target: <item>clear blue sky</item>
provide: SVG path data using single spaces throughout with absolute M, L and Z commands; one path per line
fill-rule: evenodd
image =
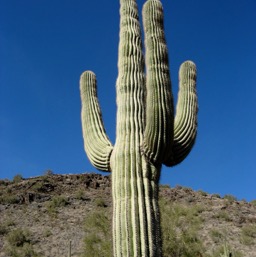
M 80 114 L 79 77 L 84 70 L 92 70 L 96 73 L 98 81 L 98 93 L 107 132 L 112 141 L 115 142 L 115 83 L 117 75 L 117 56 L 119 21 L 119 1 L 57 0 L 24 0 L 0 0 L 0 178 L 10 178 L 19 173 L 26 177 L 41 175 L 48 169 L 60 174 L 96 171 L 89 162 L 84 152 L 81 129 Z M 163 0 L 165 15 L 165 29 L 168 46 L 174 97 L 177 95 L 177 80 L 178 68 L 182 61 L 190 59 L 196 63 L 198 71 L 199 123 L 197 141 L 188 158 L 181 164 L 176 167 L 162 169 L 161 183 L 165 184 L 186 186 L 197 190 L 201 189 L 210 193 L 231 194 L 241 199 L 256 200 L 256 35 L 255 31 L 256 21 L 256 0 L 218 0 L 214 1 L 194 0 Z M 139 0 L 138 4 L 140 12 L 144 1 Z

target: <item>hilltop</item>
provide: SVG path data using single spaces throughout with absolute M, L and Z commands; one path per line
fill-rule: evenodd
M 111 240 L 111 209 L 112 205 L 111 188 L 111 177 L 90 173 L 85 173 L 78 175 L 60 175 L 50 174 L 38 177 L 27 179 L 18 178 L 13 181 L 0 180 L 0 257 L 14 256 L 25 257 L 59 257 L 68 256 L 70 242 L 73 257 L 84 256 L 110 256 Z M 255 202 L 238 201 L 234 196 L 228 195 L 222 198 L 217 194 L 211 194 L 201 191 L 193 191 L 192 189 L 179 186 L 173 188 L 163 184 L 160 188 L 160 204 L 162 211 L 162 218 L 164 249 L 171 257 L 185 256 L 218 257 L 224 250 L 224 246 L 232 253 L 232 257 L 256 257 L 256 207 Z M 185 255 L 179 255 L 178 251 L 185 253 Z

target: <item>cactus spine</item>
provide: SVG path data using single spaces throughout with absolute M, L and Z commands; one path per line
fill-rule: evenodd
M 91 162 L 97 169 L 112 172 L 113 218 L 113 253 L 115 257 L 137 256 L 152 257 L 162 257 L 159 208 L 158 203 L 158 184 L 160 175 L 161 165 L 173 166 L 179 163 L 188 155 L 195 141 L 197 120 L 196 72 L 196 68 L 193 62 L 187 61 L 181 65 L 179 73 L 179 93 L 176 114 L 174 118 L 174 112 L 168 61 L 168 56 L 163 27 L 163 11 L 161 2 L 157 0 L 147 0 L 143 8 L 143 22 L 145 35 L 146 65 L 146 76 L 144 72 L 144 61 L 138 12 L 136 0 L 120 0 L 120 34 L 118 62 L 118 76 L 116 84 L 117 106 L 116 143 L 112 145 L 106 134 L 103 124 L 96 91 L 96 78 L 93 72 L 87 71 L 81 75 L 80 86 L 82 105 L 82 124 L 85 150 Z

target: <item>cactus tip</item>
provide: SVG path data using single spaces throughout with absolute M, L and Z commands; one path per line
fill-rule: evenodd
M 81 78 L 88 77 L 95 77 L 96 76 L 95 73 L 89 70 L 88 70 L 86 71 L 85 71 L 82 73 L 80 78 L 83 79 Z
M 182 66 L 185 65 L 190 66 L 194 66 L 195 67 L 196 66 L 194 62 L 190 60 L 187 60 L 183 62 L 182 65 Z

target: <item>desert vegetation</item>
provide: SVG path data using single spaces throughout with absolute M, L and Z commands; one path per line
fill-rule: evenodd
M 42 176 L 28 179 L 14 180 L 0 180 L 0 257 L 16 256 L 23 257 L 48 257 L 69 256 L 69 243 L 71 240 L 71 257 L 107 257 L 112 256 L 112 228 L 111 224 L 112 214 L 111 183 L 111 177 L 94 174 L 68 175 L 45 174 Z M 238 201 L 234 196 L 222 197 L 218 194 L 210 194 L 201 190 L 195 191 L 188 187 L 163 185 L 160 189 L 160 197 L 159 201 L 161 212 L 161 223 L 163 239 L 163 257 L 225 257 L 232 252 L 232 257 L 255 257 L 256 241 L 256 209 L 255 202 Z

